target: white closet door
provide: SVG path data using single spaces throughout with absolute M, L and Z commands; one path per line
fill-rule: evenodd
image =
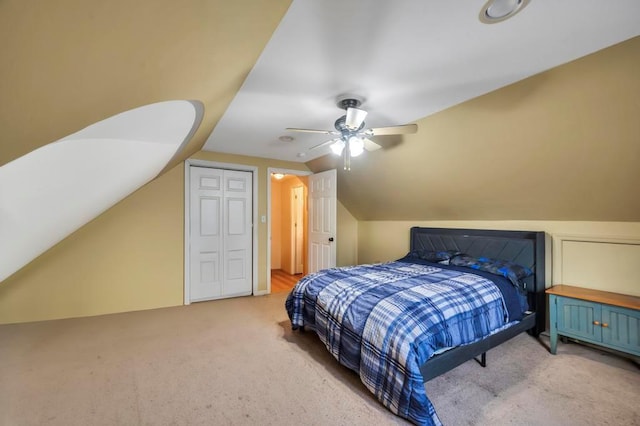
M 190 171 L 190 224 L 189 273 L 190 283 L 189 298 L 191 302 L 252 294 L 252 173 L 191 166 Z
M 226 297 L 251 294 L 252 288 L 252 228 L 251 224 L 252 210 L 252 172 L 226 170 L 224 174 L 224 256 L 224 279 L 222 291 L 222 296 Z

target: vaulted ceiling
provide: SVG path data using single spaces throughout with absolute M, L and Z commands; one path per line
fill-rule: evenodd
M 281 0 L 94 1 L 62 0 L 35 2 L 4 0 L 0 2 L 0 36 L 3 41 L 0 75 L 0 166 L 109 116 L 143 105 L 174 99 L 198 100 L 205 106 L 202 123 L 192 139 L 168 168 L 200 149 L 304 162 L 314 171 L 342 165 L 325 151 L 307 150 L 324 136 L 296 134 L 293 144 L 279 141 L 285 127 L 330 128 L 341 112 L 335 105 L 336 96 L 350 92 L 365 98 L 364 106 L 370 113 L 367 125 L 382 126 L 417 121 L 420 130 L 416 135 L 378 140 L 384 149 L 359 156 L 351 172 L 339 171 L 339 198 L 358 219 L 528 219 L 640 221 L 639 197 L 630 196 L 638 180 L 638 99 L 640 4 L 637 0 L 534 2 L 510 20 L 489 26 L 478 21 L 478 12 L 485 1 L 451 2 L 408 0 L 397 2 Z M 589 54 L 576 62 L 545 71 Z M 600 51 L 634 37 L 631 41 Z
M 337 99 L 352 95 L 364 100 L 361 107 L 369 113 L 366 118 L 367 127 L 391 126 L 415 121 L 463 102 L 605 48 L 640 34 L 640 3 L 636 0 L 617 0 L 609 2 L 566 0 L 559 2 L 531 2 L 512 18 L 488 25 L 479 19 L 480 11 L 487 0 L 452 2 L 428 0 L 403 0 L 390 2 L 385 0 L 331 0 L 317 1 L 299 0 L 293 2 L 240 89 L 207 140 L 205 150 L 306 162 L 330 153 L 329 146 L 315 150 L 308 149 L 333 137 L 323 134 L 286 132 L 287 127 L 334 130 L 334 121 L 345 112 L 336 106 Z M 293 141 L 281 140 L 280 136 L 293 137 Z M 510 0 L 500 3 L 519 3 Z
M 307 163 L 314 172 L 337 167 L 339 179 L 338 193 L 345 206 L 361 220 L 540 220 L 640 222 L 640 166 L 640 67 L 640 36 L 628 41 L 471 100 L 417 121 L 420 130 L 417 134 L 384 141 L 385 147 L 352 160 L 351 172 L 342 171 L 340 159 L 334 156 L 322 157 Z

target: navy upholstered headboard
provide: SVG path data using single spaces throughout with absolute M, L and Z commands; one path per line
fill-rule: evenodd
M 529 294 L 529 305 L 537 314 L 536 318 L 537 328 L 544 331 L 546 318 L 545 290 L 545 232 L 463 229 L 412 227 L 410 233 L 410 250 L 418 249 L 435 250 L 457 250 L 475 257 L 482 256 L 511 261 L 532 269 L 534 274 L 525 280 L 527 290 Z

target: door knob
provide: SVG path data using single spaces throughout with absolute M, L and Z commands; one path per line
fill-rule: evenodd
M 334 238 L 333 237 L 329 237 L 328 241 L 331 242 L 335 241 L 334 240 Z

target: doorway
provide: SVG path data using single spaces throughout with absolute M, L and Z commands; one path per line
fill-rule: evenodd
M 304 270 L 305 257 L 304 253 L 305 239 L 305 230 L 304 223 L 305 219 L 304 210 L 305 203 L 304 194 L 304 187 L 301 185 L 290 189 L 292 217 L 290 222 L 291 230 L 291 249 L 292 253 L 291 260 L 292 265 L 291 269 L 293 274 L 302 274 Z
M 268 288 L 268 292 L 276 292 L 289 291 L 306 273 L 308 269 L 307 260 L 308 231 L 307 206 L 307 190 L 308 180 L 305 172 L 274 170 L 269 169 L 270 197 L 269 219 L 270 223 L 270 240 L 269 254 L 270 272 Z

